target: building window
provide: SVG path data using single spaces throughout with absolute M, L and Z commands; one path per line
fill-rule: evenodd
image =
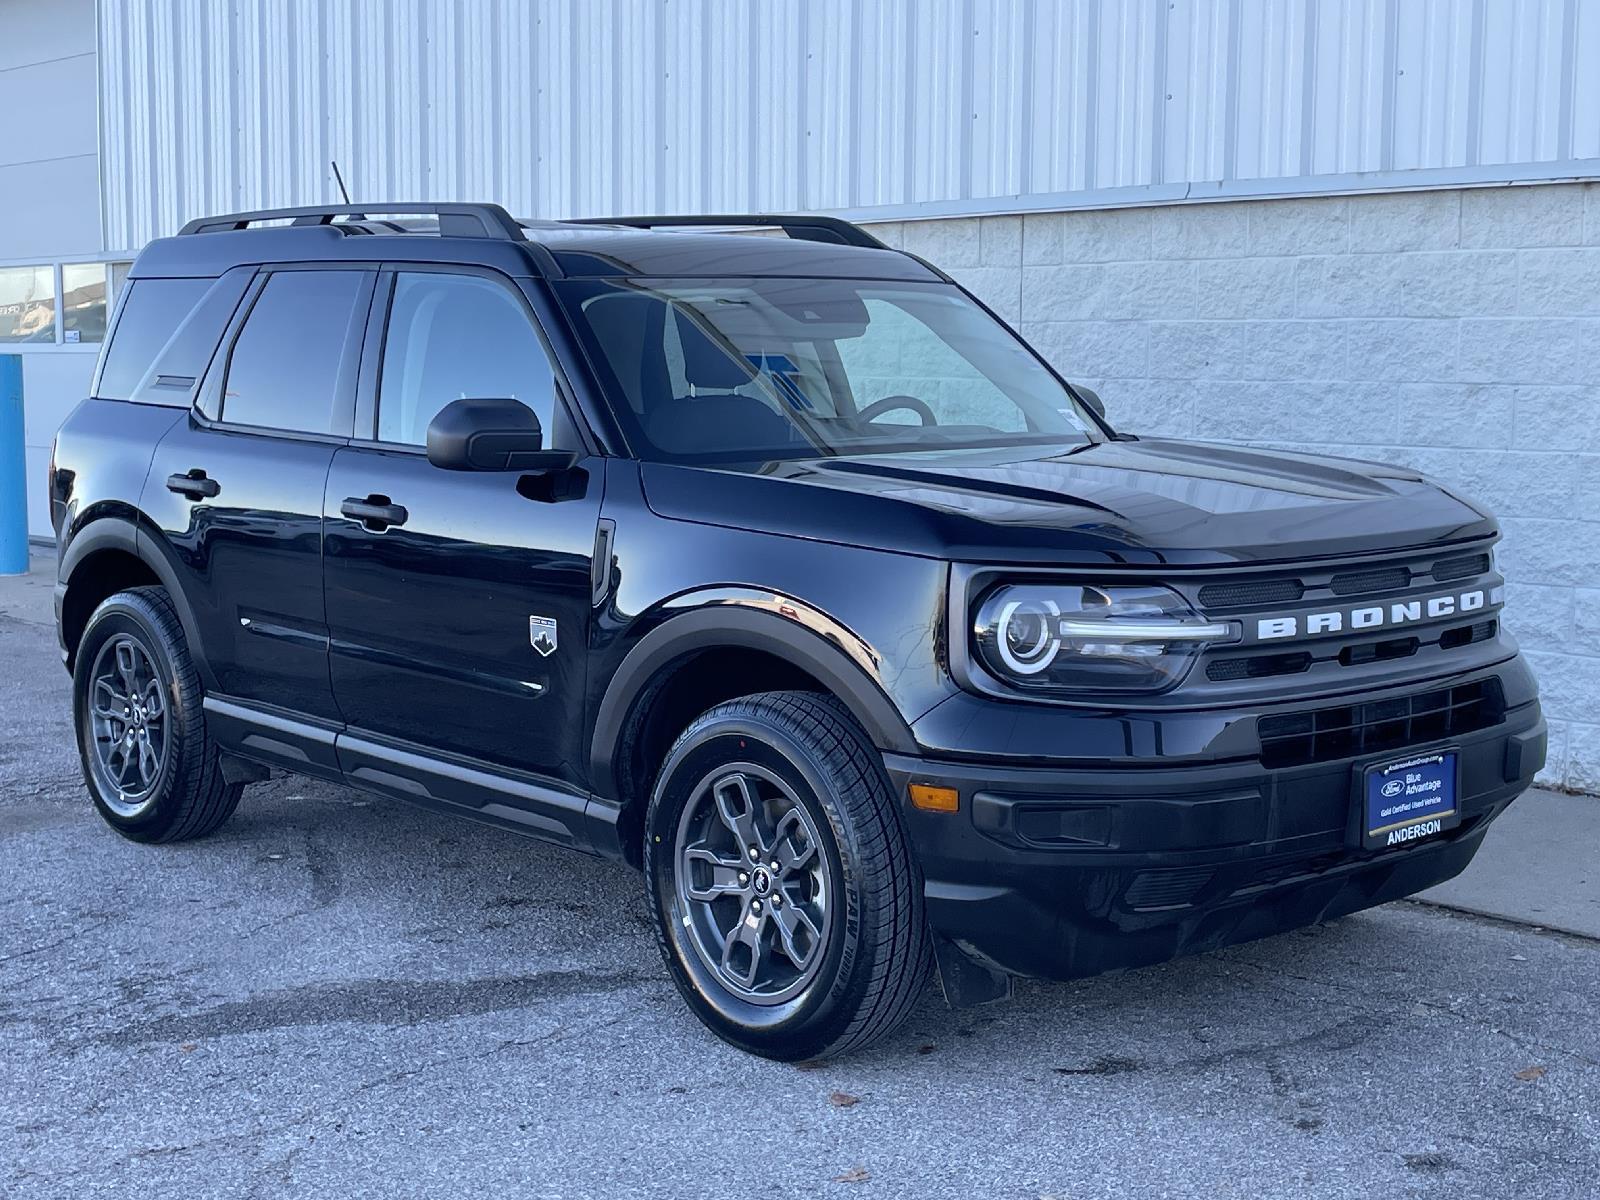
M 55 270 L 52 265 L 0 268 L 0 344 L 53 344 L 56 340 L 55 286 Z
M 61 305 L 62 311 L 63 341 L 68 344 L 81 343 L 98 343 L 103 341 L 107 322 L 107 285 L 108 271 L 105 263 L 63 264 Z
M 109 263 L 110 277 L 110 293 L 108 297 L 108 307 L 114 307 L 125 285 L 132 263 L 127 261 Z

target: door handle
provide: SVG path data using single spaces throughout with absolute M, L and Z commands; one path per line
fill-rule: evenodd
M 341 512 L 343 516 L 361 523 L 364 528 L 372 532 L 381 532 L 391 526 L 401 526 L 407 521 L 409 514 L 405 507 L 390 502 L 388 497 L 380 495 L 369 495 L 364 498 L 352 497 L 346 498 L 341 505 Z
M 192 500 L 215 497 L 221 490 L 218 482 L 209 478 L 204 470 L 196 468 L 182 474 L 171 474 L 166 481 L 166 486 L 169 491 L 183 495 Z

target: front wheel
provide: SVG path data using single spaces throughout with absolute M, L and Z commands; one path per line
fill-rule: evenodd
M 795 1061 L 860 1049 L 894 1030 L 911 1011 L 931 968 L 931 945 L 923 911 L 921 885 L 878 753 L 846 709 L 830 697 L 809 693 L 767 693 L 721 704 L 697 718 L 674 745 L 659 775 L 646 818 L 645 865 L 662 953 L 680 992 L 702 1022 L 730 1043 L 765 1057 Z

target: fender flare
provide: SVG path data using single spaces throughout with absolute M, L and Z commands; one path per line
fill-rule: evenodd
M 131 555 L 152 571 L 165 589 L 176 611 L 192 658 L 198 667 L 207 690 L 214 690 L 214 680 L 204 656 L 197 625 L 188 599 L 172 564 L 165 555 L 151 549 L 148 537 L 129 516 L 107 515 L 94 518 L 83 525 L 73 537 L 62 556 L 57 571 L 57 596 L 64 598 L 74 576 L 87 560 L 102 552 L 113 551 Z
M 917 754 L 916 743 L 907 721 L 869 671 L 841 647 L 854 645 L 871 661 L 875 659 L 854 632 L 802 602 L 742 589 L 737 593 L 718 591 L 715 601 L 670 617 L 650 631 L 630 650 L 608 684 L 597 711 L 590 753 L 590 778 L 595 792 L 602 796 L 616 795 L 615 759 L 631 709 L 658 672 L 676 660 L 701 650 L 735 647 L 764 651 L 812 675 L 843 702 L 879 749 L 902 754 Z M 784 601 L 784 607 L 807 613 L 808 625 L 775 611 L 774 599 Z

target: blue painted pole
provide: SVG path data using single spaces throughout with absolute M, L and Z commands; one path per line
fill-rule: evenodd
M 22 357 L 14 355 L 0 355 L 0 575 L 14 575 L 27 573 L 29 566 L 25 435 L 23 400 Z

